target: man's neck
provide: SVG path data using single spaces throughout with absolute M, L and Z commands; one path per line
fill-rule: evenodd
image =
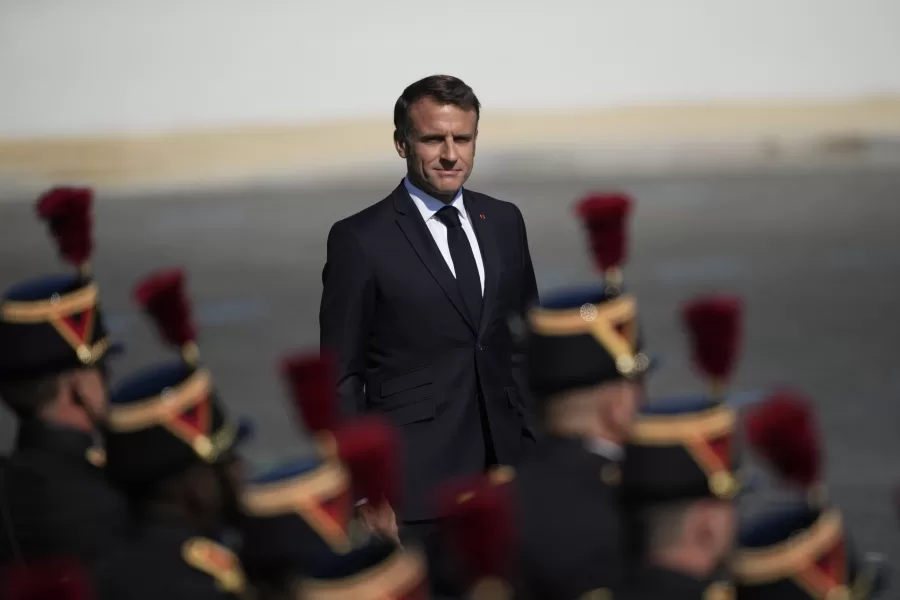
M 83 412 L 51 410 L 44 411 L 39 415 L 39 419 L 43 422 L 54 427 L 78 431 L 88 435 L 92 435 L 95 429 L 94 425 L 88 416 Z
M 701 553 L 688 549 L 675 546 L 652 553 L 649 561 L 653 566 L 688 575 L 697 579 L 706 579 L 712 576 L 717 565 Z
M 444 203 L 445 204 L 450 204 L 455 199 L 460 190 L 456 190 L 452 193 L 448 194 L 438 192 L 425 182 L 419 179 L 410 173 L 408 173 L 406 178 L 410 185 L 418 191 Z

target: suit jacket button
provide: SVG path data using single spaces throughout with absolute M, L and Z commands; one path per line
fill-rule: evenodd
M 481 344 L 477 344 L 477 350 L 482 351 L 483 351 L 483 346 Z

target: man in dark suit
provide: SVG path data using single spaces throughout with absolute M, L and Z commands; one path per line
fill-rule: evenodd
M 480 104 L 471 88 L 454 76 L 430 76 L 407 87 L 396 103 L 394 142 L 399 156 L 407 161 L 407 176 L 389 196 L 362 211 L 336 223 L 329 232 L 320 312 L 321 346 L 337 354 L 340 402 L 345 416 L 363 412 L 383 413 L 399 430 L 403 446 L 406 503 L 397 512 L 403 525 L 431 537 L 437 515 L 428 491 L 447 477 L 476 473 L 498 463 L 515 465 L 533 439 L 522 389 L 514 376 L 516 353 L 507 322 L 538 299 L 523 217 L 515 205 L 463 188 L 474 163 Z

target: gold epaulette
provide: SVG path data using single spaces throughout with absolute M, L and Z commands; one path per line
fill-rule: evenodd
M 488 475 L 490 482 L 496 485 L 500 485 L 508 483 L 514 480 L 516 475 L 516 472 L 514 468 L 506 465 L 496 465 L 488 471 Z
M 92 446 L 86 450 L 85 457 L 87 461 L 96 467 L 103 468 L 106 464 L 106 453 L 104 449 L 94 446 Z
M 188 540 L 182 547 L 182 556 L 186 563 L 192 567 L 213 577 L 216 581 L 217 587 L 224 592 L 234 594 L 242 594 L 245 589 L 245 577 L 239 561 L 235 554 L 223 546 L 205 538 L 196 537 Z

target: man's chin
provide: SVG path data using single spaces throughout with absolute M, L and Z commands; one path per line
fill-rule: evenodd
M 458 173 L 451 176 L 447 176 L 435 175 L 432 179 L 431 183 L 433 188 L 438 192 L 442 194 L 453 194 L 461 187 L 465 181 L 465 178 L 462 173 Z

